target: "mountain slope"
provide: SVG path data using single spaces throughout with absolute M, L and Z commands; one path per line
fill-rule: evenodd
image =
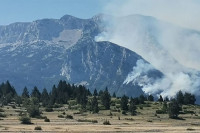
M 44 19 L 35 21 L 31 23 L 16 23 L 6 26 L 0 26 L 0 35 L 1 33 L 0 42 L 0 63 L 1 61 L 0 68 L 0 78 L 1 82 L 8 80 L 15 86 L 19 93 L 20 93 L 25 85 L 31 90 L 35 85 L 41 89 L 45 87 L 49 89 L 61 79 L 66 80 L 71 83 L 80 84 L 84 84 L 93 91 L 95 88 L 99 90 L 104 89 L 108 87 L 111 93 L 115 92 L 119 95 L 126 94 L 130 96 L 137 96 L 143 92 L 137 80 L 135 80 L 134 84 L 128 82 L 124 83 L 128 76 L 133 70 L 137 63 L 142 61 L 143 63 L 148 64 L 143 58 L 134 52 L 109 42 L 98 42 L 94 41 L 95 36 L 101 32 L 100 24 L 99 23 L 101 18 L 97 16 L 90 19 L 79 19 L 65 14 L 61 19 Z M 137 76 L 137 79 L 140 80 L 145 78 L 153 81 L 163 75 L 152 67 L 150 69 Z

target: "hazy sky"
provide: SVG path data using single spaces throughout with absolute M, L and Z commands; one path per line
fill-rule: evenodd
M 82 18 L 89 18 L 97 14 L 102 12 L 103 9 L 105 4 L 112 0 L 0 0 L 0 25 L 6 25 L 15 22 L 26 22 L 44 18 L 59 18 L 66 14 L 67 14 Z
M 173 23 L 184 27 L 196 29 L 200 30 L 200 20 L 199 16 L 200 12 L 200 0 L 0 0 L 0 25 L 6 25 L 15 22 L 28 22 L 39 19 L 46 18 L 59 18 L 66 14 L 67 14 L 81 18 L 90 18 L 95 15 L 99 13 L 104 13 L 112 15 L 119 15 L 121 16 L 133 14 L 137 14 L 153 16 L 159 19 Z

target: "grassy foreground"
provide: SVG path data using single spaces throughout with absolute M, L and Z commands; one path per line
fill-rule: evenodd
M 54 112 L 46 112 L 43 107 L 39 109 L 42 111 L 42 116 L 46 116 L 51 122 L 44 122 L 44 119 L 40 119 L 32 118 L 31 121 L 34 124 L 26 125 L 22 124 L 19 120 L 19 113 L 25 109 L 22 107 L 18 107 L 14 108 L 11 106 L 4 106 L 2 109 L 5 111 L 0 113 L 4 115 L 5 113 L 6 117 L 0 117 L 0 133 L 7 133 L 11 132 L 15 133 L 17 132 L 22 133 L 31 132 L 44 132 L 48 133 L 53 132 L 51 133 L 64 132 L 167 132 L 171 133 L 175 132 L 179 133 L 188 132 L 200 132 L 200 106 L 196 105 L 183 105 L 183 113 L 178 116 L 182 119 L 178 119 L 180 120 L 174 119 L 169 119 L 168 114 L 156 114 L 156 110 L 162 109 L 162 103 L 156 102 L 145 102 L 146 104 L 137 106 L 137 116 L 132 116 L 129 114 L 123 115 L 122 112 L 118 112 L 112 105 L 110 110 L 102 110 L 97 114 L 93 114 L 89 112 L 85 112 L 81 113 L 76 109 L 68 109 L 68 105 L 64 105 L 63 107 L 59 108 L 54 108 Z M 110 121 L 110 125 L 106 125 L 102 124 L 106 121 Z M 42 130 L 35 130 L 35 127 L 37 127 L 40 126 Z M 67 114 L 69 117 L 70 115 L 74 118 L 66 118 Z

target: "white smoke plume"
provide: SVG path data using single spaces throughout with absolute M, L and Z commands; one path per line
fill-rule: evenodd
M 117 17 L 113 19 L 108 21 L 110 22 L 107 30 L 96 38 L 99 41 L 103 40 L 110 41 L 130 49 L 134 51 L 140 55 L 154 66 L 155 68 L 159 70 L 165 75 L 164 78 L 157 81 L 153 83 L 145 84 L 143 86 L 143 90 L 147 93 L 156 94 L 160 94 L 164 96 L 173 97 L 180 89 L 184 92 L 189 92 L 194 94 L 199 95 L 200 81 L 200 75 L 198 71 L 200 70 L 200 33 L 197 29 L 200 29 L 200 19 L 198 19 L 196 11 L 200 13 L 200 3 L 196 0 L 176 0 L 176 2 L 173 0 L 125 0 L 123 2 L 115 3 L 109 3 L 106 7 L 106 11 Z M 133 68 L 131 75 L 134 75 L 134 70 L 140 68 Z M 125 81 L 131 78 L 129 74 Z M 131 14 L 143 14 L 141 15 L 129 15 Z M 189 30 L 189 28 L 196 29 L 196 30 Z M 142 16 L 144 15 L 150 15 L 148 16 Z M 188 28 L 181 28 L 186 27 Z

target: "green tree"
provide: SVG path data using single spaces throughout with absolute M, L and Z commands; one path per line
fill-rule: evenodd
M 98 101 L 95 95 L 92 100 L 91 106 L 93 114 L 94 113 L 98 113 L 99 112 Z
M 98 96 L 98 93 L 96 89 L 95 89 L 93 93 L 93 96 Z
M 121 104 L 121 109 L 125 111 L 128 111 L 128 97 L 124 95 L 123 95 L 121 99 L 120 106 Z
M 116 98 L 116 93 L 114 92 L 112 97 Z
M 162 111 L 166 113 L 167 113 L 168 109 L 167 102 L 164 102 L 163 104 Z
M 22 98 L 29 98 L 29 92 L 27 88 L 28 87 L 24 87 L 22 94 Z
M 183 91 L 179 91 L 176 96 L 177 102 L 180 104 L 184 104 L 184 96 L 182 92 Z
M 151 95 L 148 96 L 148 101 L 154 101 L 154 97 Z
M 146 99 L 144 95 L 140 95 L 139 99 L 139 103 L 142 104 L 144 104 L 144 102 Z
M 158 100 L 159 102 L 163 102 L 163 99 L 161 94 L 160 97 Z
M 135 106 L 135 102 L 133 98 L 131 98 L 130 101 L 130 105 L 129 110 L 131 114 L 132 115 L 136 115 L 136 111 L 137 107 Z
M 111 99 L 110 92 L 109 94 L 108 89 L 106 86 L 106 88 L 102 95 L 101 96 L 101 100 L 102 104 L 105 108 L 106 109 L 110 109 L 110 105 Z M 100 94 L 100 93 L 99 92 L 99 94 Z
M 178 116 L 180 113 L 181 109 L 181 105 L 178 104 L 180 103 L 176 102 L 178 101 L 174 99 L 170 101 L 172 102 L 169 103 L 168 114 L 169 114 L 169 118 L 173 118 L 174 119 L 178 118 Z
M 34 97 L 38 99 L 39 100 L 40 100 L 41 94 L 37 87 L 35 86 L 33 90 L 32 89 L 31 97 Z
M 184 104 L 187 104 L 185 105 L 190 104 L 194 105 L 196 100 L 195 96 L 190 93 L 187 93 L 187 91 L 184 95 Z
M 49 103 L 49 99 L 50 101 L 49 95 L 45 87 L 42 92 L 41 97 L 42 104 L 44 107 L 48 105 Z

